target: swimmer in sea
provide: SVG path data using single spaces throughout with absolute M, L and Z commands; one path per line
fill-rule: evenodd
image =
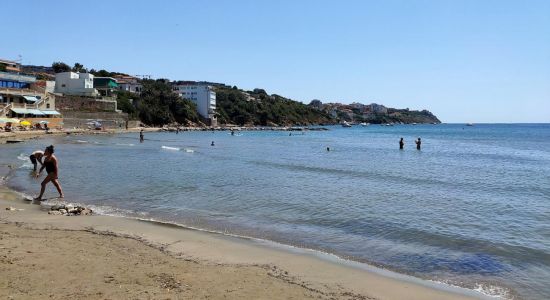
M 44 154 L 44 152 L 39 150 L 36 150 L 29 156 L 30 160 L 34 167 L 33 169 L 35 173 L 37 169 L 37 163 L 40 163 L 40 165 L 43 165 L 42 161 Z
M 54 149 L 53 144 L 45 148 L 44 154 L 44 158 L 42 166 L 39 172 L 38 171 L 37 178 L 45 167 L 47 174 L 46 178 L 42 181 L 41 185 L 41 189 L 40 193 L 38 197 L 33 200 L 41 201 L 46 187 L 47 183 L 52 182 L 55 187 L 59 193 L 59 197 L 63 199 L 64 195 L 61 186 L 58 180 L 58 163 L 57 159 L 54 154 Z
M 421 139 L 420 137 L 415 141 L 417 150 L 421 150 Z
M 404 140 L 402 137 L 399 142 L 399 146 L 400 150 L 403 150 L 404 148 Z
M 215 144 L 213 140 L 211 143 L 211 146 L 215 146 Z

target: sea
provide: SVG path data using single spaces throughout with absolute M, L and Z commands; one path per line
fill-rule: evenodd
M 250 237 L 319 251 L 427 280 L 463 287 L 504 299 L 550 299 L 550 124 L 449 124 L 427 125 L 328 127 L 329 131 L 238 131 L 233 136 L 227 131 L 145 133 L 145 141 L 140 143 L 138 133 L 56 136 L 0 146 L 0 163 L 8 163 L 17 167 L 8 180 L 9 187 L 29 195 L 38 195 L 39 181 L 32 177 L 29 153 L 54 144 L 59 162 L 59 178 L 67 198 L 74 202 L 87 205 L 102 214 L 164 222 L 227 234 Z M 45 197 L 57 197 L 56 189 L 49 184 Z M 422 149 L 417 151 L 414 140 L 422 138 Z M 401 136 L 405 142 L 404 150 L 398 149 Z

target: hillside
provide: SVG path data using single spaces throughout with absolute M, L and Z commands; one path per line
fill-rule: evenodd
M 269 96 L 266 91 L 261 89 L 256 89 L 252 91 L 242 91 L 235 87 L 231 88 L 219 85 L 216 89 L 216 96 L 218 119 L 218 123 L 223 124 L 250 125 L 271 126 L 282 125 L 286 126 L 301 125 L 332 124 L 336 121 L 332 119 L 325 113 L 315 109 L 304 104 L 275 94 Z
M 339 121 L 345 121 L 355 123 L 366 122 L 374 124 L 391 123 L 403 123 L 407 124 L 416 123 L 442 123 L 439 119 L 428 110 L 416 110 L 389 108 L 379 104 L 373 103 L 369 104 L 355 103 L 350 104 L 332 103 L 323 104 L 320 100 L 314 100 L 307 106 L 326 113 Z

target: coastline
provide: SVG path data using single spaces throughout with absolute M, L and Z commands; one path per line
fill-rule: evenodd
M 52 129 L 47 133 L 43 130 L 16 131 L 10 132 L 0 132 L 0 144 L 4 144 L 10 140 L 15 140 L 21 142 L 26 140 L 35 139 L 43 137 L 55 136 L 72 135 L 87 135 L 110 134 L 116 134 L 123 133 L 138 132 L 142 129 L 147 132 L 156 132 L 161 131 L 161 128 L 152 128 L 140 128 L 118 129 L 97 130 L 83 129 L 66 129 L 62 130 Z
M 265 241 L 223 235 L 155 222 L 102 215 L 74 217 L 48 215 L 41 205 L 33 205 L 23 201 L 18 193 L 1 186 L 0 191 L 0 232 L 9 232 L 16 230 L 17 234 L 35 236 L 24 241 L 28 244 L 36 240 L 36 232 L 45 238 L 48 245 L 55 245 L 57 236 L 65 232 L 77 241 L 86 240 L 92 232 L 95 242 L 105 246 L 108 240 L 114 239 L 117 243 L 132 244 L 131 252 L 153 247 L 154 253 L 143 254 L 146 262 L 156 255 L 172 260 L 198 265 L 208 282 L 224 281 L 217 284 L 223 285 L 232 280 L 221 275 L 230 268 L 231 278 L 240 279 L 239 294 L 222 290 L 209 296 L 216 298 L 325 298 L 348 299 L 466 299 L 484 298 L 481 293 L 418 279 L 358 263 L 346 261 L 315 251 L 291 247 Z M 43 249 L 53 260 L 82 255 L 90 245 L 84 246 L 77 243 L 64 249 L 67 253 L 49 253 L 48 249 Z M 134 269 L 129 263 L 116 269 L 105 264 L 106 271 L 114 274 L 119 281 L 132 279 L 121 268 Z M 14 293 L 18 290 L 17 284 L 0 283 L 0 295 Z M 181 294 L 188 298 L 193 286 L 184 291 L 176 289 L 170 294 L 162 294 L 165 290 L 159 290 L 157 296 L 176 297 Z M 109 285 L 96 281 L 97 288 L 104 296 L 109 294 Z M 146 297 L 139 290 L 139 286 L 133 286 L 131 294 L 137 297 Z M 102 257 L 87 257 L 87 264 L 101 263 Z M 198 290 L 211 289 L 210 283 L 196 283 Z M 145 266 L 137 269 L 149 275 L 154 268 Z M 20 272 L 20 266 L 16 263 L 8 266 L 14 272 Z M 33 260 L 33 254 L 23 254 L 22 261 Z M 0 248 L 0 254 L 6 256 L 6 246 Z M 10 243 L 10 236 L 3 238 L 3 243 Z M 5 207 L 15 207 L 16 211 L 6 211 Z M 117 249 L 113 246 L 107 252 L 112 253 Z M 55 269 L 56 263 L 47 267 Z M 202 297 L 200 293 L 190 297 Z M 28 284 L 26 279 L 19 284 Z M 91 293 L 84 296 L 94 298 Z M 74 261 L 77 266 L 82 262 Z

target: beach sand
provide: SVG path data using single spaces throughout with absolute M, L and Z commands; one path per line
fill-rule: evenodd
M 11 140 L 22 141 L 44 137 L 56 135 L 65 135 L 69 134 L 76 135 L 88 135 L 105 134 L 128 133 L 136 133 L 142 130 L 146 132 L 156 132 L 161 131 L 161 128 L 153 128 L 150 127 L 146 128 L 112 129 L 101 130 L 79 129 L 66 129 L 60 130 L 56 129 L 52 129 L 47 133 L 43 130 L 36 130 L 18 131 L 8 132 L 0 131 L 0 144 L 5 144 L 6 142 Z
M 49 298 L 54 299 L 219 299 L 248 299 L 259 298 L 282 299 L 308 299 L 323 295 L 316 291 L 312 291 L 277 278 L 277 271 L 262 267 L 200 263 L 190 259 L 177 259 L 139 241 L 132 239 L 80 231 L 50 230 L 29 229 L 12 224 L 0 224 L 0 263 L 2 270 L 0 280 L 0 298 L 5 299 Z
M 0 298 L 5 299 L 192 299 L 442 299 L 466 299 L 479 298 L 481 294 L 424 281 L 355 263 L 351 263 L 313 251 L 288 247 L 267 242 L 188 229 L 177 226 L 110 216 L 63 216 L 49 215 L 44 207 L 21 200 L 21 195 L 0 186 Z M 11 206 L 16 210 L 5 210 Z

